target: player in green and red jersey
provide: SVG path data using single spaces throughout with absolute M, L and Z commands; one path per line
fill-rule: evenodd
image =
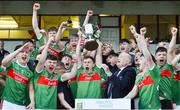
M 31 100 L 31 102 L 27 108 L 34 108 L 34 102 L 32 97 L 33 95 L 33 88 L 32 84 L 33 78 L 33 74 L 29 69 L 27 65 L 28 59 L 29 61 L 30 51 L 30 42 L 29 42 L 20 47 L 20 45 L 17 50 L 16 50 L 12 53 L 6 56 L 2 61 L 2 65 L 6 67 L 7 74 L 6 81 L 6 85 L 4 90 L 2 99 L 4 100 L 3 103 L 2 109 L 26 109 L 27 97 L 29 96 Z M 28 89 L 30 90 L 30 94 L 26 94 Z
M 74 34 L 69 36 L 70 37 L 69 44 L 67 47 L 66 45 L 62 51 L 63 56 L 64 55 L 67 54 L 72 56 L 72 59 L 76 53 L 76 47 L 78 43 L 78 35 L 77 34 Z M 88 10 L 84 21 L 83 26 L 87 24 L 90 18 L 93 14 L 93 11 L 92 10 Z M 60 37 L 56 36 L 56 40 L 57 42 L 60 41 Z M 83 41 L 82 44 L 83 46 Z
M 102 98 L 104 97 L 102 93 L 102 89 L 101 87 L 103 83 L 106 79 L 106 72 L 105 74 L 102 68 L 101 69 L 102 62 L 101 45 L 99 42 L 99 48 L 98 46 L 96 57 L 96 62 L 94 58 L 89 56 L 85 56 L 83 59 L 82 63 L 81 65 L 81 60 L 78 60 L 78 65 L 79 67 L 76 73 L 77 89 L 76 99 L 77 98 Z M 81 34 L 80 30 L 78 34 L 80 38 L 78 44 L 79 45 L 80 45 L 82 33 Z M 80 52 L 80 47 L 79 50 Z
M 146 32 L 146 28 L 143 28 L 140 30 L 142 34 L 137 34 L 136 30 L 134 26 L 130 26 L 130 29 L 137 41 L 138 47 L 142 52 L 143 54 L 144 55 L 140 57 L 139 60 L 140 67 L 139 68 L 142 73 L 139 73 L 138 79 L 136 79 L 136 83 L 133 89 L 125 98 L 134 98 L 137 94 L 138 92 L 139 96 L 139 109 L 159 109 L 161 108 L 161 104 L 159 99 L 159 95 L 158 86 L 160 79 L 160 75 L 159 70 L 155 63 L 154 62 L 150 53 L 148 50 L 146 41 L 144 37 L 144 35 Z
M 71 72 L 67 73 L 62 74 L 64 75 L 59 74 L 55 74 L 54 72 L 57 65 L 57 60 L 55 59 L 56 57 L 52 55 L 47 56 L 47 52 L 50 45 L 54 38 L 52 37 L 50 37 L 42 52 L 41 56 L 39 58 L 38 65 L 37 63 L 36 69 L 34 75 L 34 86 L 35 92 L 34 90 L 35 96 L 35 108 L 38 109 L 54 109 L 58 106 L 56 106 L 57 102 L 57 90 L 58 82 L 63 81 L 65 81 L 74 77 L 76 73 L 77 67 L 76 63 L 74 63 L 73 67 Z
M 58 30 L 56 27 L 50 27 L 48 30 L 48 35 L 44 30 L 40 30 L 38 26 L 37 16 L 37 12 L 40 8 L 40 4 L 39 3 L 35 3 L 33 7 L 33 14 L 32 21 L 32 25 L 37 37 L 38 41 L 40 45 L 41 46 L 45 45 L 46 41 L 50 38 L 48 37 L 60 38 L 60 36 L 66 29 L 66 28 L 69 24 L 66 22 L 62 22 Z M 50 54 L 60 58 L 63 56 L 60 53 L 64 46 L 62 45 L 61 41 L 54 40 L 51 44 L 51 45 L 48 49 L 48 51 Z
M 7 73 L 5 72 L 6 68 L 2 66 L 0 66 L 0 101 L 1 101 L 2 96 L 5 86 L 5 77 L 4 73 Z M 0 102 L 0 104 L 0 109 L 2 106 Z
M 173 90 L 173 102 L 177 105 L 173 108 L 176 109 L 180 109 L 180 92 L 179 94 L 180 86 L 180 70 L 177 70 L 176 69 L 176 73 L 174 75 Z M 180 69 L 180 65 L 179 68 Z
M 173 83 L 172 87 L 173 85 L 172 89 L 173 87 L 172 93 L 173 91 L 173 102 L 177 105 L 173 108 L 176 109 L 180 109 L 180 92 L 179 94 L 180 86 L 180 64 L 178 63 L 180 60 L 180 54 L 176 55 L 172 62 L 172 66 L 173 66 L 175 71 L 174 78 L 172 79 L 174 79 Z
M 172 61 L 175 56 L 175 46 L 176 42 L 177 32 L 178 31 L 177 28 L 173 27 L 171 29 L 172 38 L 169 44 L 168 50 L 165 49 L 167 48 L 161 47 L 157 48 L 156 52 L 155 53 L 156 62 L 159 67 L 160 71 L 161 79 L 159 84 L 160 98 L 162 106 L 162 109 L 171 109 L 175 108 L 173 106 L 172 100 L 173 96 L 172 91 L 173 78 L 174 74 L 173 66 L 171 64 Z

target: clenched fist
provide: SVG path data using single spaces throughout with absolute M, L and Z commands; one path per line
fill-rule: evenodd
M 140 34 L 144 36 L 145 35 L 147 31 L 146 27 L 144 27 L 140 29 Z
M 171 30 L 172 35 L 176 35 L 178 30 L 176 27 L 172 27 Z
M 136 33 L 136 29 L 132 24 L 129 28 L 132 34 L 136 34 L 137 32 Z
M 33 10 L 37 11 L 38 10 L 40 9 L 40 4 L 39 3 L 35 3 L 33 6 Z
M 88 10 L 87 12 L 87 16 L 92 16 L 93 15 L 93 11 L 92 10 Z

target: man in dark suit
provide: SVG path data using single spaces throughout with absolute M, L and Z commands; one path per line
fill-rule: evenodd
M 128 54 L 123 52 L 119 55 L 117 64 L 116 64 L 119 69 L 108 78 L 109 82 L 108 88 L 107 90 L 107 94 L 108 98 L 122 98 L 128 94 L 132 89 L 134 85 L 136 76 L 136 73 L 134 69 L 130 66 L 131 64 L 131 56 Z
M 136 73 L 134 69 L 130 66 L 131 64 L 131 56 L 127 53 L 123 52 L 122 54 L 121 52 L 118 58 L 118 61 L 116 65 L 117 65 L 118 69 L 117 71 L 113 73 L 108 75 L 109 76 L 108 79 L 109 82 L 107 90 L 107 97 L 110 98 L 122 98 L 126 96 L 132 89 L 135 83 Z
M 2 40 L 0 40 L 0 65 L 2 60 L 7 54 L 8 56 L 9 52 L 8 51 L 4 49 L 4 41 Z

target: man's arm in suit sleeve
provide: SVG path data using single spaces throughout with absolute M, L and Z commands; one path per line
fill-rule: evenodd
M 113 83 L 113 85 L 117 86 L 115 87 L 120 87 L 121 89 L 128 88 L 133 80 L 134 81 L 135 81 L 136 73 L 134 69 L 130 67 L 124 69 L 128 69 L 121 72 L 125 72 L 120 74 L 124 74 L 123 78 L 121 79 L 114 75 L 113 75 L 109 77 L 109 81 Z

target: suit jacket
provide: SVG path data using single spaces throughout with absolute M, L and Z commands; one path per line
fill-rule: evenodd
M 114 74 L 108 78 L 109 83 L 108 86 L 110 86 L 111 84 L 112 88 L 110 91 L 112 94 L 112 98 L 122 98 L 128 94 L 132 89 L 135 83 L 136 76 L 136 72 L 135 71 L 132 67 L 128 66 L 129 67 L 125 67 L 120 73 L 120 75 L 119 73 L 117 77 L 117 74 Z M 108 97 L 111 97 L 109 96 L 111 95 L 107 94 Z
M 10 54 L 9 53 L 7 50 L 4 49 L 0 50 L 0 64 L 2 60 L 6 54 Z M 1 53 L 1 51 L 2 51 L 2 52 Z

